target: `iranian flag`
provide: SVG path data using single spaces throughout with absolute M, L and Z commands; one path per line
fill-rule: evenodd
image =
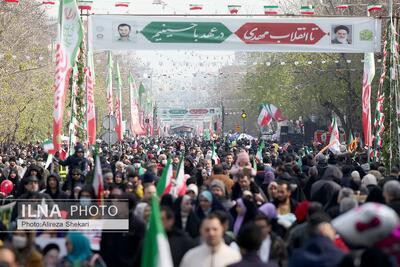
M 55 5 L 55 2 L 53 1 L 42 1 L 42 4 L 47 5 Z
M 122 81 L 120 73 L 119 64 L 117 61 L 116 68 L 116 77 L 117 87 L 118 93 L 116 99 L 116 106 L 115 110 L 116 124 L 115 130 L 118 138 L 118 141 L 122 141 L 123 137 L 122 120 Z
M 141 267 L 173 267 L 171 252 L 167 237 L 165 233 L 161 219 L 160 210 L 157 196 L 153 195 L 151 199 L 151 208 L 150 217 L 147 230 L 145 234 L 143 248 L 141 263 Z
M 267 15 L 275 15 L 279 14 L 279 6 L 275 5 L 267 5 L 269 6 L 264 6 L 264 14 Z
M 382 9 L 382 5 L 368 5 L 367 8 L 368 12 L 375 11 L 383 10 Z
M 79 48 L 83 38 L 83 31 L 81 17 L 80 19 L 78 8 L 75 0 L 60 0 L 60 6 L 59 13 L 58 42 L 56 46 L 56 64 L 54 94 L 53 121 L 53 141 L 54 149 L 58 152 L 61 148 L 61 136 L 62 132 L 65 100 L 69 84 L 69 80 L 72 69 L 76 64 Z
M 189 7 L 190 10 L 202 10 L 203 9 L 203 5 L 197 4 L 190 4 Z
M 263 162 L 263 158 L 262 154 L 264 147 L 265 149 L 265 144 L 263 139 L 262 142 L 259 144 L 258 149 L 256 154 L 256 158 L 259 162 Z
M 341 4 L 343 5 L 338 5 L 337 4 L 336 9 L 345 10 L 349 8 L 351 6 L 347 4 Z
M 116 4 L 115 2 L 115 7 L 129 7 L 129 2 L 117 2 Z
M 137 100 L 138 99 L 137 92 L 134 87 L 135 82 L 134 81 L 133 77 L 130 73 L 128 79 L 129 84 L 130 110 L 130 128 L 132 133 L 136 135 L 140 135 L 144 134 L 144 131 L 140 124 L 140 120 L 139 109 L 138 105 Z
M 274 105 L 272 104 L 266 104 L 265 106 L 269 113 L 275 121 L 284 121 L 286 118 L 282 115 L 282 111 Z
M 106 95 L 107 99 L 107 106 L 108 114 L 111 115 L 113 114 L 113 71 L 113 63 L 111 51 L 109 51 L 108 54 L 108 70 Z
M 170 158 L 167 162 L 167 164 L 164 168 L 160 180 L 157 184 L 157 195 L 160 197 L 171 192 L 173 184 L 172 182 L 173 176 L 173 170 Z
M 313 15 L 315 14 L 314 7 L 313 5 L 303 5 L 305 6 L 301 6 L 300 10 L 300 14 L 305 15 Z
M 364 133 L 364 143 L 370 148 L 372 144 L 371 121 L 371 105 L 370 101 L 371 95 L 371 83 L 373 79 L 375 74 L 375 70 L 374 55 L 373 53 L 364 53 L 364 71 L 363 76 L 362 99 L 362 122 Z
M 52 153 L 53 155 L 54 151 L 54 147 L 53 143 L 51 139 L 49 139 L 45 140 L 42 144 L 42 145 L 44 152 L 48 153 Z
M 101 204 L 103 199 L 104 191 L 103 179 L 100 158 L 98 154 L 98 149 L 96 146 L 94 154 L 95 162 L 95 169 L 93 181 L 93 187 L 99 204 Z
M 220 164 L 221 162 L 221 161 L 216 151 L 216 148 L 215 143 L 213 143 L 212 148 L 212 152 L 211 157 L 214 162 L 214 164 Z
M 186 184 L 186 179 L 184 171 L 184 157 L 182 156 L 179 163 L 175 179 L 176 183 L 175 187 L 173 191 L 173 196 L 176 197 L 182 196 L 185 195 L 187 187 Z
M 329 146 L 329 150 L 335 155 L 340 153 L 340 144 L 339 133 L 336 118 L 334 117 L 332 122 L 333 126 L 330 138 Z
M 263 104 L 257 121 L 259 128 L 261 128 L 268 125 L 272 119 L 272 116 Z
M 228 5 L 228 9 L 231 15 L 232 14 L 238 14 L 239 10 L 241 7 L 241 5 Z

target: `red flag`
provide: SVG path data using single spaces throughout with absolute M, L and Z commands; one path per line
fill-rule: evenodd
M 86 72 L 87 94 L 87 114 L 88 136 L 88 142 L 91 146 L 92 145 L 96 143 L 96 117 L 95 112 L 94 91 L 94 83 L 92 74 L 92 70 L 89 66 L 87 69 L 86 67 Z
M 368 147 L 372 147 L 371 112 L 371 106 L 370 102 L 371 94 L 371 83 L 374 77 L 375 73 L 374 54 L 372 53 L 364 53 L 364 72 L 363 77 L 362 100 L 362 121 L 364 132 L 364 142 Z
M 54 104 L 53 119 L 53 143 L 55 151 L 59 151 L 61 148 L 62 124 L 64 112 L 64 106 L 71 70 L 68 66 L 68 59 L 65 51 L 61 48 L 61 44 L 57 44 L 56 49 L 56 61 L 55 84 Z

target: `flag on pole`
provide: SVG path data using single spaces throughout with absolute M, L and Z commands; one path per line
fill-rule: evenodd
M 69 80 L 72 69 L 76 64 L 76 62 L 80 45 L 83 39 L 83 30 L 81 18 L 80 19 L 78 8 L 75 0 L 61 0 L 59 10 L 58 41 L 56 48 L 56 64 L 54 94 L 53 127 L 53 143 L 55 151 L 59 151 L 61 147 L 62 122 L 64 114 L 64 108 L 67 91 L 69 84 Z
M 109 51 L 108 54 L 108 67 L 107 86 L 107 90 L 106 94 L 107 100 L 107 106 L 108 114 L 111 115 L 113 114 L 113 63 L 111 51 Z
M 364 53 L 364 72 L 363 76 L 362 99 L 362 122 L 364 133 L 364 143 L 368 148 L 372 146 L 372 141 L 371 118 L 371 106 L 370 102 L 371 94 L 371 84 L 375 74 L 374 53 Z
M 232 14 L 238 14 L 239 10 L 241 7 L 241 5 L 228 5 L 228 9 L 231 15 Z
M 279 14 L 279 6 L 275 5 L 266 5 L 268 6 L 264 6 L 264 14 L 267 15 L 275 15 Z
M 172 160 L 168 159 L 167 163 L 163 170 L 160 180 L 157 184 L 157 195 L 160 197 L 171 192 L 172 188 L 173 170 L 172 166 L 171 161 Z
M 336 155 L 340 153 L 340 144 L 339 133 L 336 119 L 337 118 L 333 117 L 333 122 L 332 120 L 333 126 L 330 138 L 329 146 L 329 150 Z
M 367 8 L 368 12 L 375 11 L 383 10 L 382 9 L 382 5 L 368 5 Z
M 144 134 L 144 130 L 142 128 L 140 124 L 140 120 L 139 109 L 137 101 L 138 99 L 137 90 L 135 90 L 135 88 L 134 84 L 135 84 L 132 74 L 130 73 L 128 77 L 129 87 L 130 107 L 130 128 L 132 133 L 136 135 L 140 135 Z
M 357 138 L 354 137 L 352 132 L 350 132 L 350 134 L 348 142 L 348 151 L 351 153 L 355 151 L 356 151 L 358 145 L 358 141 Z
M 49 153 L 49 151 L 54 151 L 54 146 L 52 140 L 48 139 L 46 140 L 42 143 L 42 145 L 44 152 Z
M 315 14 L 314 7 L 313 5 L 303 5 L 305 6 L 301 6 L 300 10 L 300 14 L 305 15 L 313 15 Z
M 215 143 L 213 143 L 212 148 L 212 153 L 211 157 L 213 161 L 214 159 L 214 164 L 220 164 L 221 162 L 221 161 L 216 151 L 216 148 Z
M 190 10 L 201 10 L 203 9 L 203 5 L 199 4 L 190 4 L 189 7 Z
M 95 111 L 94 90 L 94 86 L 95 82 L 94 73 L 93 52 L 91 51 L 91 47 L 88 43 L 88 52 L 87 50 L 88 58 L 88 62 L 87 66 L 85 70 L 86 81 L 87 97 L 87 126 L 88 144 L 93 145 L 96 143 L 96 116 Z M 89 24 L 88 28 L 90 28 L 90 21 Z
M 259 128 L 261 128 L 265 126 L 269 125 L 270 121 L 272 120 L 272 116 L 268 111 L 265 106 L 266 105 L 262 105 L 262 107 L 257 121 Z
M 145 88 L 143 84 L 144 83 L 140 83 L 139 88 L 139 100 L 138 105 L 139 103 L 140 108 L 143 108 L 144 104 L 144 100 L 143 96 L 145 92 Z
M 184 171 L 184 156 L 181 156 L 181 157 L 176 174 L 176 175 L 175 179 L 176 183 L 175 187 L 173 191 L 173 196 L 176 197 L 182 196 L 185 195 L 187 187 L 186 184 L 186 179 Z
M 122 141 L 123 137 L 122 120 L 122 81 L 120 73 L 119 64 L 117 61 L 116 68 L 116 77 L 117 87 L 118 93 L 116 97 L 116 106 L 115 110 L 116 124 L 115 130 L 118 138 L 118 141 Z
M 263 149 L 265 148 L 265 144 L 263 139 L 262 142 L 259 144 L 258 149 L 256 154 L 256 158 L 259 162 L 263 162 Z
M 346 4 L 340 4 L 342 5 L 337 5 L 336 8 L 342 10 L 344 10 L 349 9 L 350 5 Z
M 147 230 L 146 231 L 144 239 L 142 256 L 141 263 L 141 267 L 173 267 L 171 252 L 167 237 L 165 233 L 161 219 L 160 210 L 157 196 L 153 195 L 151 199 L 151 208 L 150 217 Z
M 101 164 L 99 155 L 98 154 L 98 147 L 96 146 L 94 151 L 95 165 L 95 169 L 93 183 L 93 187 L 99 204 L 102 203 L 104 193 L 104 189 L 102 171 Z

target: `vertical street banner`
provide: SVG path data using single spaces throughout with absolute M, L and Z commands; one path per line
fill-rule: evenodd
M 117 92 L 116 101 L 115 113 L 116 121 L 116 125 L 115 129 L 118 139 L 118 141 L 122 141 L 123 137 L 122 120 L 122 81 L 120 71 L 119 64 L 117 61 L 116 70 Z
M 362 122 L 364 133 L 364 143 L 370 148 L 372 145 L 372 130 L 371 123 L 372 125 L 371 118 L 371 105 L 370 101 L 371 95 L 371 84 L 373 79 L 375 75 L 375 71 L 374 54 L 372 53 L 365 53 L 364 58 L 364 68 L 362 88 Z
M 92 37 L 94 49 L 99 50 L 166 50 L 171 49 L 214 50 L 253 51 L 288 52 L 313 52 L 356 53 L 379 52 L 381 48 L 380 44 L 381 38 L 381 20 L 369 17 L 256 17 L 235 16 L 229 17 L 159 17 L 146 17 L 123 15 L 93 15 Z
M 59 10 L 58 41 L 56 48 L 56 64 L 54 93 L 53 126 L 53 143 L 55 151 L 59 151 L 61 148 L 62 123 L 63 119 L 65 100 L 69 84 L 69 80 L 72 69 L 76 64 L 78 54 L 80 45 L 83 39 L 83 28 L 77 5 L 75 0 L 61 0 Z

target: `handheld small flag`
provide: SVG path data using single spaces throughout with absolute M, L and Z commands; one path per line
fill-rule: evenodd
M 228 7 L 230 14 L 238 14 L 239 10 L 241 7 L 241 5 L 228 5 Z
M 173 169 L 172 166 L 170 158 L 167 162 L 167 163 L 163 170 L 160 180 L 157 185 L 157 195 L 160 197 L 165 194 L 169 194 L 171 192 L 172 188 Z
M 153 195 L 151 202 L 151 210 L 149 222 L 148 227 L 145 234 L 143 248 L 141 266 L 144 267 L 173 267 L 172 258 L 170 248 L 166 234 L 163 225 L 161 221 L 160 209 L 157 197 Z
M 272 5 L 268 6 L 264 6 L 264 14 L 267 15 L 275 15 L 279 14 L 279 7 L 275 5 Z

